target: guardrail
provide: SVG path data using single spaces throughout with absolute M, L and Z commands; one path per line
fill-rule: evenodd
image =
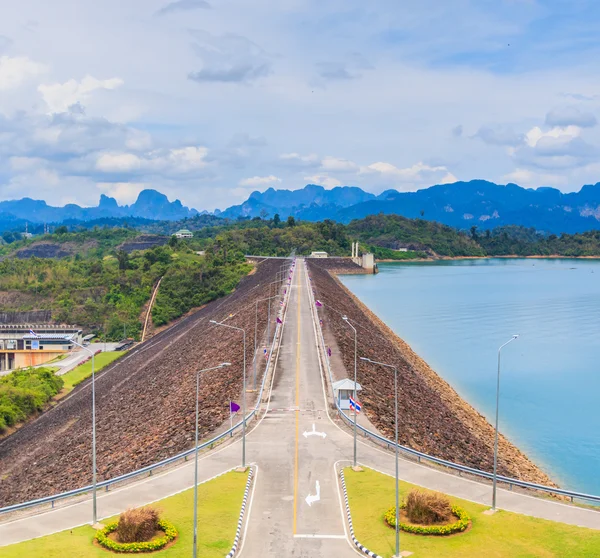
M 508 484 L 511 491 L 513 486 L 569 497 L 572 501 L 578 499 L 600 504 L 600 496 L 577 492 L 538 484 L 498 475 L 496 480 Z M 398 448 L 403 452 L 417 458 L 419 462 L 423 460 L 455 470 L 490 480 L 493 479 L 493 474 L 488 472 L 477 469 L 435 457 L 430 455 L 399 444 Z M 321 326 L 316 314 L 315 303 L 312 288 L 308 288 L 314 322 L 319 333 L 318 338 L 322 360 L 327 366 L 332 396 L 338 414 L 349 424 L 354 426 L 354 421 L 338 406 L 333 393 L 333 377 Z M 357 429 L 361 431 L 365 436 L 385 445 L 389 448 L 395 447 L 395 442 L 365 428 L 357 424 Z
M 277 324 L 275 330 L 264 372 L 260 390 L 254 409 L 246 416 L 245 420 L 241 420 L 232 427 L 215 437 L 199 445 L 198 449 L 204 449 L 229 436 L 233 436 L 234 432 L 242 427 L 243 421 L 247 424 L 258 412 L 261 402 L 265 386 L 268 371 L 271 364 L 278 335 L 281 329 L 281 324 Z M 134 471 L 106 480 L 97 483 L 97 489 L 104 488 L 107 492 L 110 486 L 136 477 L 147 473 L 151 475 L 154 470 L 184 459 L 195 452 L 195 447 L 184 452 Z M 44 504 L 51 504 L 53 509 L 56 501 L 90 492 L 94 489 L 92 484 L 87 486 L 58 494 L 0 508 L 0 515 Z M 285 297 L 288 300 L 291 289 L 287 289 Z

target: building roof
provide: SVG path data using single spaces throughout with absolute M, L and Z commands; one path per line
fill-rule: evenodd
M 174 234 L 193 234 L 190 230 L 186 229 L 180 229 Z
M 68 341 L 72 340 L 75 336 L 74 334 L 39 334 L 33 335 L 30 333 L 23 335 L 23 339 L 29 339 L 52 340 L 64 340 Z
M 337 391 L 342 390 L 347 390 L 354 391 L 355 387 L 355 382 L 347 378 L 333 383 L 333 389 Z M 361 386 L 357 381 L 356 386 L 356 391 L 362 390 Z

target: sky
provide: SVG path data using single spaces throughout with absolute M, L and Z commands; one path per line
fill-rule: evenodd
M 354 185 L 375 193 L 391 188 L 408 192 L 436 184 L 479 178 L 529 187 L 552 186 L 567 192 L 600 181 L 600 128 L 597 121 L 600 105 L 600 3 L 592 0 L 283 0 L 52 0 L 22 0 L 4 4 L 0 21 L 0 199 L 36 198 L 53 204 L 96 205 L 101 194 L 115 197 L 121 204 L 134 202 L 141 189 L 154 188 L 199 210 L 222 209 L 245 200 L 252 191 L 273 188 L 298 189 L 311 182 L 325 186 Z

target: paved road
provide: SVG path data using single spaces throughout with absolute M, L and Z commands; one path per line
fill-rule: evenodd
M 345 557 L 355 556 L 356 552 L 347 540 L 335 470 L 336 466 L 351 464 L 353 439 L 328 418 L 307 281 L 303 261 L 298 260 L 290 294 L 279 359 L 275 372 L 268 410 L 258 425 L 247 437 L 247 461 L 258 465 L 259 469 L 249 514 L 246 535 L 240 555 L 245 558 L 266 555 L 320 558 L 327 556 Z M 104 495 L 99 500 L 99 517 L 105 517 L 191 487 L 193 482 L 193 469 L 191 463 L 164 474 Z M 80 525 L 91 516 L 91 503 L 87 501 L 72 506 L 6 524 L 0 525 L 0 545 L 7 544 Z M 498 493 L 498 507 L 543 518 L 600 529 L 600 513 L 500 489 Z M 491 490 L 488 486 L 407 461 L 400 461 L 400 477 L 410 482 L 484 504 L 491 502 Z M 200 477 L 204 480 L 239 464 L 242 449 L 239 441 L 207 455 L 201 462 Z M 358 462 L 388 474 L 394 474 L 394 455 L 359 440 Z
M 347 542 L 334 467 L 337 460 L 349 457 L 348 437 L 334 426 L 327 418 L 325 397 L 322 384 L 314 330 L 303 262 L 300 259 L 296 267 L 288 305 L 287 316 L 271 398 L 269 411 L 251 439 L 248 449 L 249 460 L 258 462 L 260 469 L 246 539 L 240 556 L 248 557 L 265 556 L 321 557 L 330 556 L 355 556 L 354 552 Z M 316 499 L 309 504 L 306 498 L 311 496 Z M 303 435 L 313 431 L 319 434 Z

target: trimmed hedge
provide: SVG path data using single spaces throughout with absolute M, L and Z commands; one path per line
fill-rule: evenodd
M 121 543 L 114 541 L 107 536 L 117 530 L 118 522 L 111 523 L 98 531 L 95 538 L 98 543 L 105 548 L 120 553 L 140 553 L 156 551 L 161 549 L 176 538 L 178 534 L 176 528 L 168 521 L 163 519 L 158 521 L 159 528 L 163 530 L 165 535 L 153 541 L 126 543 Z
M 458 506 L 452 506 L 452 514 L 458 518 L 456 522 L 444 525 L 437 525 L 423 526 L 400 522 L 399 526 L 400 530 L 413 534 L 428 535 L 445 536 L 464 531 L 468 528 L 471 518 L 464 509 Z M 391 527 L 395 528 L 396 524 L 395 520 L 396 510 L 394 506 L 385 513 L 384 517 L 387 524 Z M 405 504 L 402 504 L 401 509 L 405 508 Z

